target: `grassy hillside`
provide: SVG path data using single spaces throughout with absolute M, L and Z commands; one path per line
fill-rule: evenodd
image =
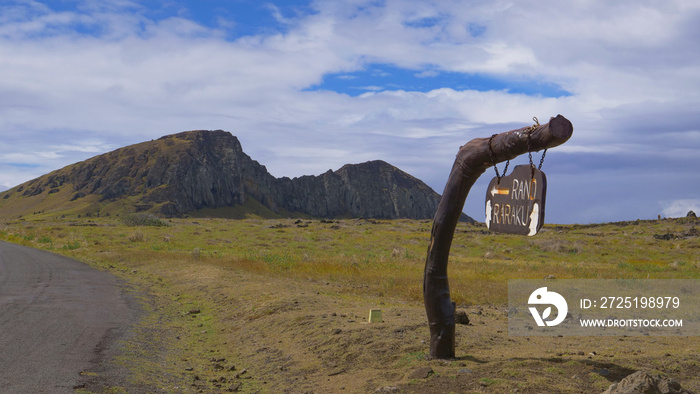
M 6 221 L 0 228 L 0 239 L 45 248 L 83 260 L 96 267 L 120 275 L 149 296 L 143 300 L 152 312 L 137 329 L 134 339 L 127 343 L 121 362 L 131 367 L 133 380 L 168 387 L 278 391 L 370 391 L 391 385 L 421 392 L 446 391 L 541 392 L 542 387 L 553 387 L 562 392 L 599 392 L 638 368 L 672 376 L 690 390 L 700 391 L 700 364 L 687 338 L 645 337 L 508 338 L 507 334 L 507 279 L 543 278 L 550 275 L 560 278 L 700 278 L 700 242 L 697 218 L 588 225 L 546 226 L 535 238 L 488 233 L 483 225 L 459 224 L 452 249 L 449 274 L 452 299 L 471 316 L 472 326 L 458 326 L 456 361 L 425 360 L 429 335 L 422 305 L 421 283 L 431 221 L 399 221 L 275 219 L 267 220 L 183 219 L 161 221 L 154 218 L 109 216 L 64 220 L 43 219 Z M 384 324 L 364 324 L 369 308 L 383 309 Z M 419 367 L 431 367 L 435 373 L 426 379 L 410 376 Z M 102 384 L 97 371 L 93 389 Z
M 112 215 L 125 212 L 133 212 L 145 195 L 129 196 L 113 201 L 94 194 L 81 194 L 75 191 L 83 185 L 77 185 L 102 176 L 112 168 L 128 163 L 138 162 L 141 167 L 147 169 L 154 165 L 155 159 L 159 154 L 177 156 L 189 143 L 181 138 L 174 138 L 162 139 L 135 144 L 64 167 L 0 193 L 0 218 L 13 219 L 30 217 L 34 219 L 55 218 L 77 218 L 85 216 L 93 217 Z M 125 184 L 138 183 L 139 180 L 134 178 L 135 174 L 123 173 L 114 179 L 110 179 L 111 183 L 121 183 Z M 92 170 L 85 170 L 93 166 L 103 167 L 98 173 L 92 174 Z M 143 206 L 144 210 L 153 210 L 159 207 L 151 205 L 150 207 Z M 154 192 L 143 189 L 143 193 Z M 86 172 L 91 172 L 82 176 Z

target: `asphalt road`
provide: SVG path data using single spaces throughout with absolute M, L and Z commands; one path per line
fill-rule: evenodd
M 77 261 L 41 250 L 0 242 L 0 393 L 72 393 L 81 380 L 81 372 L 102 369 L 118 346 L 118 342 L 138 319 L 138 307 L 132 296 L 125 291 L 119 279 L 112 275 L 94 269 Z

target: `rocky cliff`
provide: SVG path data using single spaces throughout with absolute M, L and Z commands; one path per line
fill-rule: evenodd
M 336 171 L 330 171 L 318 176 L 305 176 L 293 179 L 272 177 L 265 167 L 245 154 L 237 138 L 226 131 L 213 131 L 192 131 L 165 136 L 159 139 L 125 147 L 58 170 L 0 194 L 0 211 L 4 201 L 12 201 L 20 198 L 47 201 L 61 198 L 48 198 L 53 194 L 73 203 L 63 205 L 75 207 L 81 200 L 92 201 L 91 206 L 120 202 L 122 208 L 155 212 L 168 216 L 177 216 L 205 208 L 243 206 L 252 201 L 281 216 L 344 217 L 429 219 L 434 215 L 440 196 L 421 181 L 383 161 L 376 161 L 344 166 Z M 62 204 L 54 202 L 49 209 L 59 211 Z

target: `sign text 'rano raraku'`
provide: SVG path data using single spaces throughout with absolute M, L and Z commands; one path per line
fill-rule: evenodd
M 497 177 L 492 179 L 488 187 L 486 197 L 486 224 L 489 229 L 496 232 L 527 235 L 531 236 L 537 234 L 544 222 L 546 187 L 546 177 L 543 172 L 528 165 L 518 165 L 510 175 L 501 177 L 499 182 Z

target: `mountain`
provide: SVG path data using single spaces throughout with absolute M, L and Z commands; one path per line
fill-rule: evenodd
M 0 193 L 0 217 L 14 217 L 31 214 L 54 215 L 94 215 L 136 211 L 144 211 L 172 217 L 188 214 L 195 216 L 250 217 L 310 217 L 325 218 L 358 217 L 385 219 L 431 219 L 435 213 L 440 196 L 421 181 L 383 161 L 346 165 L 336 171 L 330 171 L 318 176 L 304 176 L 297 178 L 274 178 L 265 167 L 245 154 L 237 138 L 225 131 L 200 131 L 184 132 L 129 146 L 65 167 Z M 462 220 L 471 220 L 465 215 Z

